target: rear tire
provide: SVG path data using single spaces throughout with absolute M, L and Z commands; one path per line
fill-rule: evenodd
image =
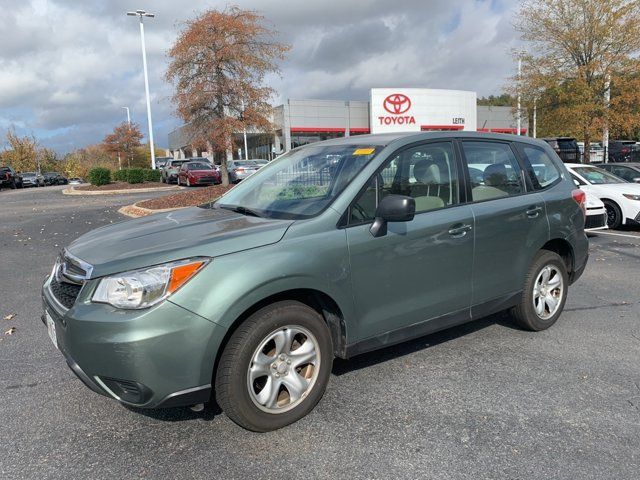
M 245 320 L 232 335 L 223 351 L 215 377 L 216 400 L 228 417 L 237 424 L 251 431 L 264 432 L 275 430 L 295 422 L 311 412 L 322 397 L 329 379 L 333 360 L 333 352 L 330 332 L 324 320 L 316 311 L 297 301 L 281 301 L 265 307 L 255 313 Z
M 542 249 L 535 257 L 529 270 L 526 275 L 523 290 L 519 304 L 512 309 L 512 315 L 522 328 L 533 331 L 540 331 L 551 327 L 557 320 L 561 314 L 566 301 L 568 288 L 568 275 L 566 266 L 562 258 L 556 253 Z
M 614 229 L 618 229 L 622 224 L 622 213 L 620 207 L 616 203 L 609 200 L 604 200 L 605 207 L 607 212 L 607 224 L 609 228 Z

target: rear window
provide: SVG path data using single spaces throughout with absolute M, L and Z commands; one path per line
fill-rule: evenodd
M 560 177 L 560 173 L 553 161 L 542 149 L 527 145 L 519 145 L 525 162 L 525 166 L 532 183 L 534 190 L 541 190 L 556 182 Z
M 206 163 L 202 163 L 198 162 L 200 163 L 189 163 L 187 167 L 190 170 L 211 170 L 212 168 L 210 164 Z
M 578 148 L 577 141 L 573 139 L 559 139 L 557 142 L 559 148 L 565 150 L 569 150 L 573 149 L 574 150 Z

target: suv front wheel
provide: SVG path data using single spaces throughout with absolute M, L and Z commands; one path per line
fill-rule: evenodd
M 549 328 L 555 323 L 562 312 L 567 297 L 568 281 L 567 268 L 562 258 L 556 253 L 542 249 L 536 256 L 526 276 L 524 287 L 519 304 L 513 308 L 512 313 L 519 325 L 526 329 L 533 331 L 539 331 Z
M 315 311 L 302 303 L 294 301 L 281 301 L 263 308 L 252 315 L 240 325 L 230 338 L 221 356 L 215 380 L 216 401 L 230 419 L 239 425 L 252 431 L 263 432 L 274 430 L 295 422 L 309 413 L 321 399 L 329 379 L 333 360 L 332 342 L 329 330 L 323 318 Z

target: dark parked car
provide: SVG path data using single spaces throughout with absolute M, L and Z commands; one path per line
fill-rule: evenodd
M 310 144 L 288 152 L 209 204 L 108 225 L 80 237 L 62 252 L 42 289 L 48 333 L 74 372 L 91 390 L 128 405 L 143 408 L 201 405 L 213 398 L 233 421 L 252 431 L 271 431 L 301 419 L 318 404 L 329 381 L 334 357 L 347 358 L 507 310 L 522 327 L 536 332 L 551 327 L 562 313 L 570 286 L 583 274 L 588 258 L 588 241 L 585 234 L 585 193 L 576 187 L 566 168 L 546 143 L 525 137 L 469 132 L 428 132 L 421 133 L 354 136 Z M 375 385 L 352 385 L 371 402 L 377 402 Z M 468 173 L 471 161 L 482 177 L 471 182 Z
M 567 137 L 550 137 L 541 139 L 550 145 L 564 163 L 580 163 L 581 154 L 579 146 L 575 138 Z
M 178 185 L 184 185 L 188 187 L 199 185 L 211 185 L 221 183 L 221 175 L 219 171 L 213 167 L 210 163 L 201 161 L 191 161 L 182 164 L 179 171 L 178 178 Z
M 0 188 L 12 188 L 10 189 L 22 188 L 23 184 L 21 174 L 15 171 L 12 167 L 8 166 L 2 166 L 0 169 Z
M 22 181 L 23 187 L 44 187 L 44 177 L 36 172 L 23 172 L 22 175 Z
M 628 163 L 600 163 L 595 165 L 629 182 L 640 183 L 640 163 L 636 162 L 632 162 Z
M 46 185 L 50 186 L 55 185 L 64 185 L 68 184 L 67 178 L 57 172 L 46 172 L 43 174 L 45 186 Z
M 608 157 L 609 162 L 640 162 L 640 147 L 632 140 L 613 140 L 609 142 Z

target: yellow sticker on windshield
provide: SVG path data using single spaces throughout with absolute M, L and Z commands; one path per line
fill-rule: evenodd
M 374 153 L 375 149 L 376 148 L 359 148 L 357 149 L 356 149 L 353 155 L 370 155 Z

